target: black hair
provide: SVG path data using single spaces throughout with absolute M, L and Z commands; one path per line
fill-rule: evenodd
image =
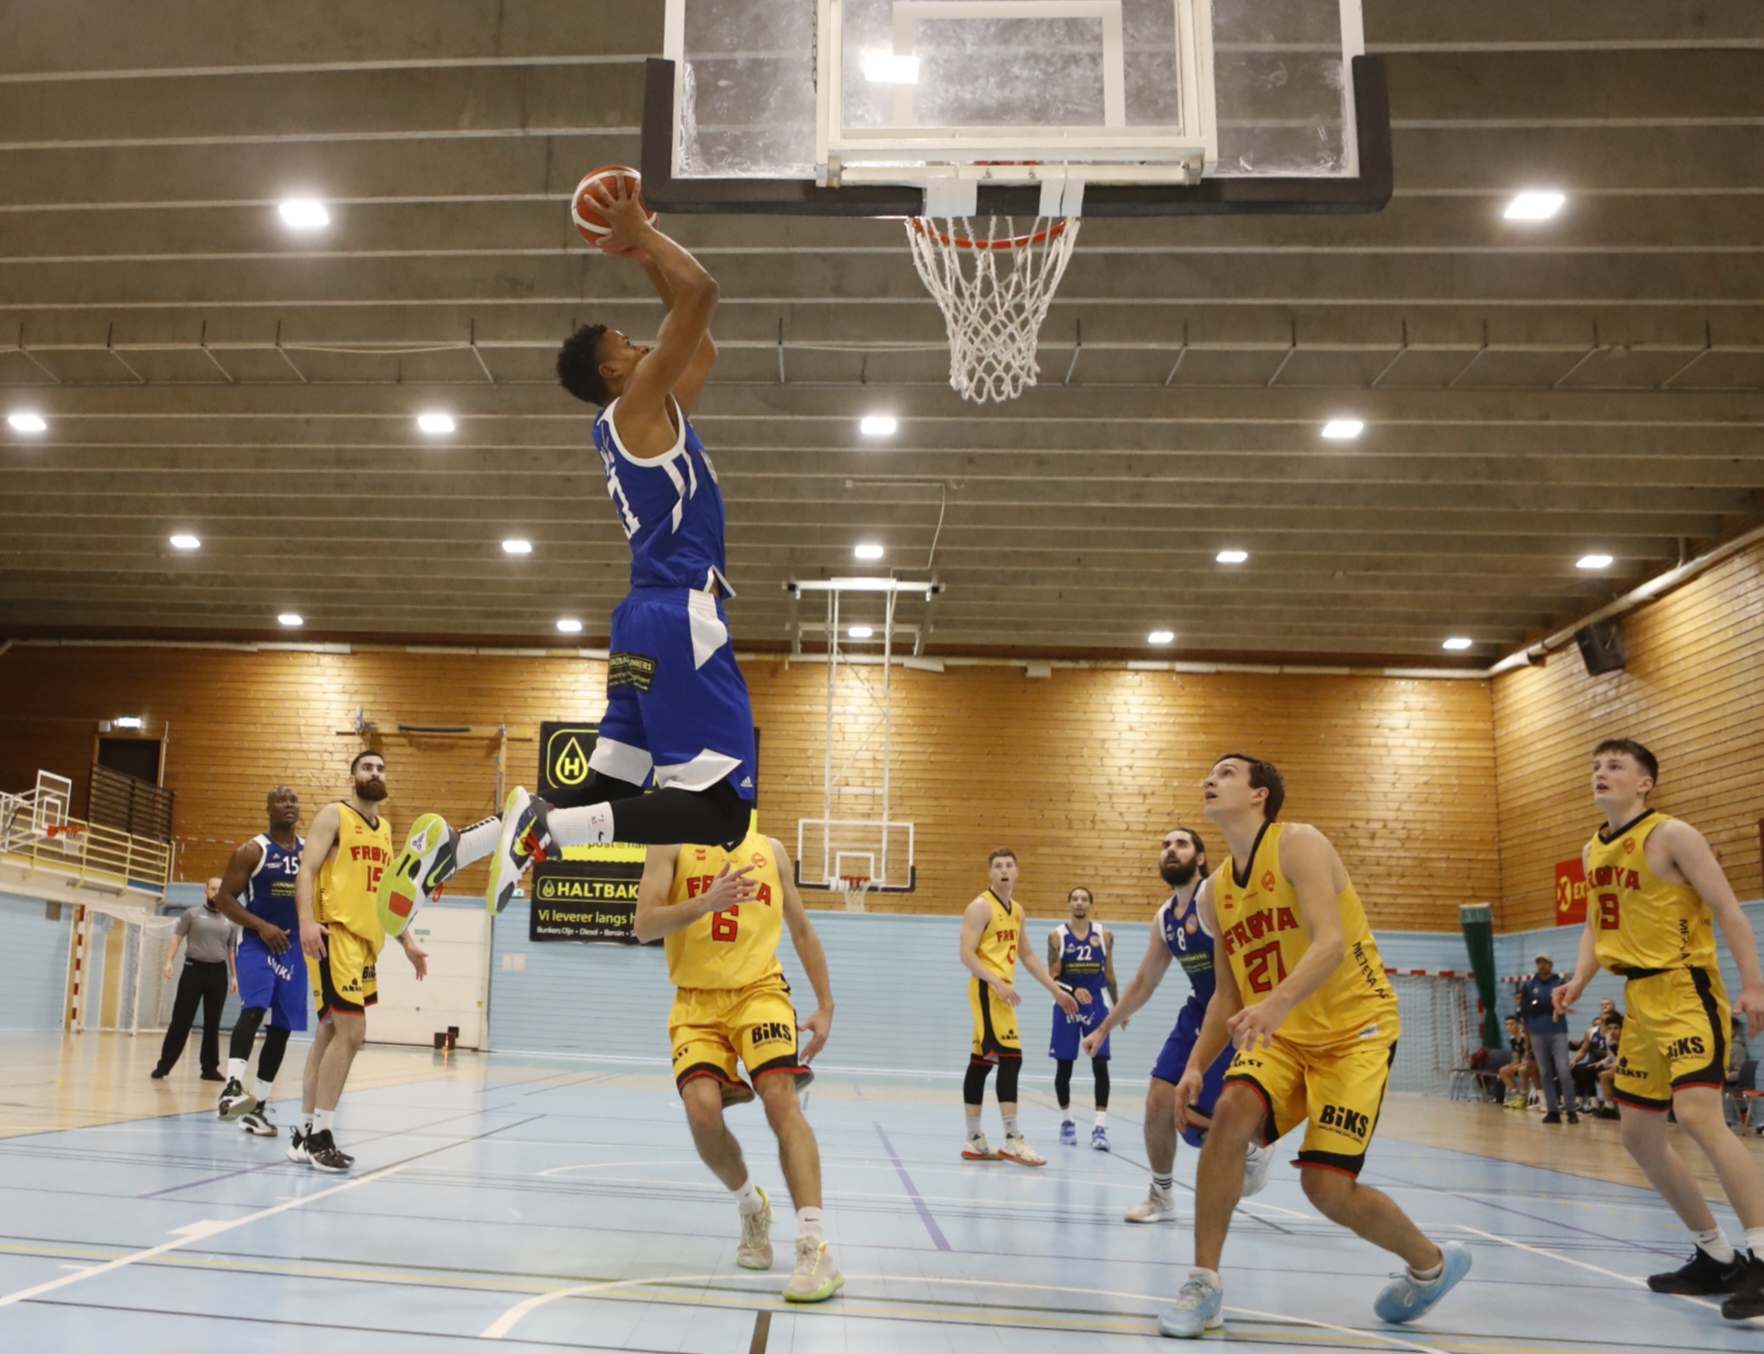
M 353 757 L 349 767 L 351 775 L 355 773 L 360 763 L 364 758 L 371 757 L 379 758 L 384 765 L 384 755 L 375 749 L 363 749 Z
M 603 323 L 580 326 L 564 343 L 557 354 L 555 366 L 556 373 L 563 388 L 578 399 L 603 407 L 611 401 L 611 393 L 600 370 L 600 344 L 608 328 Z
M 1645 773 L 1657 784 L 1659 775 L 1658 759 L 1647 747 L 1632 739 L 1626 738 L 1609 738 L 1602 741 L 1595 749 L 1593 755 L 1594 759 L 1608 752 L 1620 752 L 1631 756 Z
M 1198 857 L 1204 857 L 1206 853 L 1206 848 L 1203 840 L 1199 833 L 1192 828 L 1178 824 L 1169 829 L 1164 835 L 1168 836 L 1170 832 L 1182 832 L 1189 837 Z M 1210 872 L 1203 860 L 1198 863 L 1198 871 L 1203 880 Z
M 1068 890 L 1067 899 L 1068 905 L 1073 894 L 1081 891 L 1085 893 L 1092 906 L 1094 906 L 1094 894 L 1092 890 L 1086 886 L 1074 886 Z
M 1245 753 L 1229 752 L 1216 758 L 1214 763 L 1225 760 L 1236 760 L 1246 763 L 1249 768 L 1249 783 L 1252 789 L 1266 789 L 1268 793 L 1264 806 L 1265 820 L 1271 822 L 1276 819 L 1284 801 L 1285 793 L 1283 777 L 1272 763 Z

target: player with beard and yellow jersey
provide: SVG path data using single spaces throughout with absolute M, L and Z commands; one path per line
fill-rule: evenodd
M 639 941 L 663 938 L 670 978 L 678 990 L 668 1019 L 674 1073 L 698 1153 L 722 1183 L 736 1195 L 741 1232 L 735 1260 L 744 1268 L 770 1269 L 772 1211 L 766 1191 L 751 1181 L 740 1144 L 724 1123 L 724 1106 L 760 1098 L 778 1143 L 782 1169 L 799 1220 L 795 1268 L 782 1293 L 789 1302 L 819 1302 L 832 1297 L 844 1283 L 825 1242 L 818 1147 L 796 1092 L 811 1076 L 808 1065 L 827 1039 L 833 1008 L 824 952 L 795 885 L 791 865 L 783 845 L 751 828 L 744 839 L 730 848 L 696 845 L 648 847 L 633 927 Z M 799 1052 L 797 1016 L 775 951 L 785 925 L 819 1004 L 799 1025 L 813 1036 Z M 744 1065 L 753 1088 L 739 1076 Z
M 1659 779 L 1659 761 L 1648 748 L 1628 738 L 1601 741 L 1593 753 L 1592 794 L 1606 821 L 1583 851 L 1588 908 L 1575 974 L 1551 995 L 1558 1013 L 1568 1011 L 1601 967 L 1625 978 L 1625 1015 L 1614 1078 L 1624 1146 L 1694 1237 L 1696 1247 L 1688 1264 L 1648 1279 L 1654 1292 L 1707 1296 L 1730 1294 L 1720 1310 L 1735 1321 L 1764 1315 L 1764 1172 L 1727 1127 L 1723 1105 L 1732 1014 L 1744 1014 L 1754 1036 L 1764 1015 L 1764 981 L 1751 928 L 1708 842 L 1690 824 L 1650 809 L 1645 801 Z M 1707 1156 L 1743 1226 L 1749 1256 L 1738 1251 L 1719 1226 L 1698 1183 L 1666 1135 L 1668 1109 Z M 1713 924 L 1718 920 L 1741 979 L 1741 990 L 1730 1006 L 1717 963 Z
M 1406 1269 L 1382 1290 L 1373 1307 L 1379 1320 L 1409 1322 L 1432 1308 L 1469 1271 L 1471 1255 L 1461 1244 L 1431 1242 L 1388 1196 L 1356 1180 L 1382 1103 L 1398 1033 L 1396 1001 L 1356 891 L 1332 843 L 1312 826 L 1276 823 L 1286 790 L 1273 764 L 1238 752 L 1218 758 L 1202 785 L 1206 816 L 1221 829 L 1230 853 L 1202 886 L 1197 900 L 1204 928 L 1213 936 L 1218 982 L 1175 1094 L 1178 1116 L 1202 1095 L 1206 1068 L 1229 1043 L 1236 1047 L 1197 1166 L 1194 1270 L 1158 1326 L 1164 1335 L 1190 1339 L 1222 1324 L 1222 1285 L 1217 1271 L 1231 1216 L 1242 1194 L 1246 1149 L 1253 1141 L 1268 1143 L 1307 1122 L 1298 1161 L 1305 1195 L 1325 1216 L 1406 1261 Z

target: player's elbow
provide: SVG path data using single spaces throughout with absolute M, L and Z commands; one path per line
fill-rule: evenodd
M 643 910 L 638 910 L 633 919 L 633 934 L 640 943 L 648 943 L 658 938 L 660 934 L 654 923 L 655 919 L 652 914 L 646 914 Z

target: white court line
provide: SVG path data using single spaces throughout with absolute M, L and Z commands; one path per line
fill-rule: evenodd
M 615 1167 L 664 1164 L 669 1165 L 679 1165 L 679 1160 L 671 1159 L 651 1159 L 628 1161 L 584 1163 L 549 1168 L 535 1173 L 536 1177 L 548 1177 L 572 1171 L 608 1169 Z M 668 1183 L 666 1182 L 649 1182 L 653 1183 Z
M 1628 1275 L 1566 1256 L 1556 1252 L 1533 1246 L 1462 1224 L 1445 1224 L 1460 1230 L 1535 1255 L 1553 1259 L 1562 1263 L 1647 1289 L 1648 1285 L 1644 1278 Z M 1706 1301 L 1690 1295 L 1678 1294 L 1666 1294 L 1709 1309 L 1719 1310 L 1720 1304 Z
M 690 1276 L 660 1276 L 590 1284 L 561 1289 L 527 1298 L 512 1306 L 480 1333 L 480 1339 L 501 1339 L 522 1319 L 536 1309 L 563 1298 L 582 1296 L 624 1288 L 652 1285 L 704 1282 L 719 1278 L 739 1278 L 743 1276 L 710 1274 Z
M 0 1308 L 32 1299 L 46 1293 L 180 1249 L 193 1243 L 234 1229 L 382 1179 L 405 1170 L 421 1158 L 412 1158 L 317 1192 L 296 1198 L 230 1221 L 202 1221 L 177 1230 L 176 1239 L 31 1287 L 0 1296 Z

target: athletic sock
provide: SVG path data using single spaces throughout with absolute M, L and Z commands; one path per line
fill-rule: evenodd
M 495 849 L 500 835 L 501 821 L 499 817 L 492 816 L 471 825 L 460 832 L 458 845 L 455 852 L 456 865 L 462 867 L 488 855 Z
M 613 840 L 613 806 L 610 801 L 576 808 L 555 809 L 549 812 L 546 819 L 553 841 L 560 847 L 578 845 L 607 844 Z
M 981 1120 L 981 1111 L 977 1108 L 967 1107 L 965 1116 L 967 1129 L 967 1137 L 971 1139 L 982 1135 Z
M 1167 1175 L 1152 1174 L 1152 1187 L 1154 1193 L 1167 1196 L 1173 1192 L 1173 1174 Z
M 1002 1115 L 1005 1137 L 1019 1136 L 1018 1116 L 1014 1114 Z
M 311 1121 L 311 1128 L 314 1133 L 330 1132 L 333 1128 L 335 1109 L 328 1110 L 320 1108 L 314 1110 Z
M 1218 1289 L 1222 1287 L 1222 1282 L 1218 1271 L 1196 1267 L 1190 1270 L 1190 1279 L 1201 1279 L 1209 1288 Z
M 1693 1232 L 1693 1238 L 1698 1248 L 1706 1252 L 1718 1262 L 1724 1265 L 1731 1263 L 1735 1255 L 1735 1249 L 1719 1224 L 1710 1230 Z M 1747 1233 L 1749 1246 L 1751 1234 Z
M 310 1136 L 313 1130 L 314 1117 L 317 1111 L 302 1111 L 302 1132 L 303 1136 Z
M 226 1067 L 226 1075 L 229 1081 L 239 1081 L 242 1085 L 247 1073 L 247 1060 L 239 1058 L 229 1058 Z
M 799 1234 L 811 1237 L 819 1242 L 825 1240 L 822 1209 L 818 1208 L 800 1208 L 796 1209 L 799 1225 Z
M 1407 1269 L 1408 1276 L 1417 1282 L 1428 1283 L 1439 1279 L 1443 1273 L 1444 1261 L 1442 1256 L 1442 1261 L 1427 1270 L 1417 1270 L 1411 1267 Z
M 766 1201 L 749 1177 L 738 1189 L 734 1190 L 739 1211 L 746 1216 L 760 1213 L 766 1207 Z
M 269 1101 L 274 1084 L 270 1081 L 259 1078 L 254 1082 L 253 1091 L 255 1098 L 261 1103 Z
M 1095 1127 L 1106 1127 L 1107 1111 L 1102 1109 L 1095 1110 Z
M 1746 1244 L 1754 1259 L 1764 1262 L 1764 1228 L 1752 1228 L 1745 1231 Z

